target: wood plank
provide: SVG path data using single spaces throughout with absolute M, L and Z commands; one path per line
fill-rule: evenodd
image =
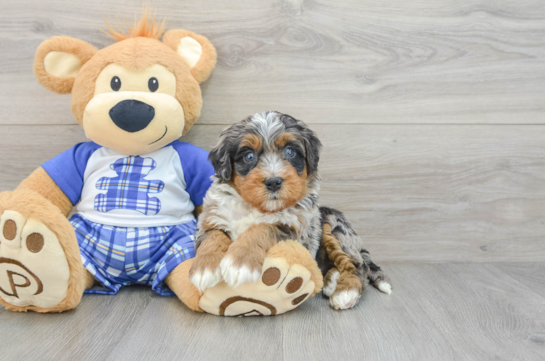
M 59 314 L 17 313 L 6 311 L 0 314 L 0 339 L 2 340 L 0 348 L 3 360 L 103 360 L 110 355 L 120 340 L 134 328 L 143 311 L 154 297 L 149 289 L 144 287 L 132 287 L 121 290 L 116 296 L 92 295 L 84 295 L 81 304 L 74 310 Z
M 498 263 L 490 266 L 498 269 L 507 274 L 518 282 L 524 285 L 543 297 L 545 297 L 545 264 L 541 263 Z M 542 335 L 543 344 L 545 345 L 545 335 Z
M 152 359 L 169 360 L 265 360 L 279 360 L 282 354 L 282 317 L 256 318 L 228 318 L 194 312 L 187 308 L 176 298 L 155 297 L 150 304 L 142 314 L 139 323 L 127 334 L 110 355 L 109 360 L 148 360 Z
M 417 281 L 406 277 L 399 273 L 391 273 L 392 268 L 402 268 L 406 265 L 386 265 L 383 269 L 392 276 L 393 296 L 388 296 L 371 287 L 366 290 L 357 305 L 352 310 L 336 311 L 330 308 L 328 299 L 319 295 L 307 302 L 312 306 L 309 311 L 294 313 L 284 316 L 284 327 L 283 348 L 285 361 L 309 360 L 463 360 L 463 353 L 454 350 L 429 318 L 425 310 L 419 305 L 407 307 L 407 288 Z M 420 298 L 421 302 L 434 301 Z
M 235 0 L 226 2 L 158 0 L 154 2 L 159 17 L 169 16 L 169 28 L 185 27 L 208 36 L 218 49 L 219 59 L 215 73 L 203 87 L 205 103 L 200 124 L 229 124 L 257 111 L 276 109 L 317 123 L 543 123 L 545 87 L 545 3 L 538 0 L 503 1 L 465 0 L 435 5 L 428 1 L 415 2 L 395 1 L 389 3 L 355 0 L 332 1 L 272 0 L 253 1 Z M 99 29 L 104 28 L 103 17 L 115 22 L 115 17 L 126 15 L 130 18 L 141 9 L 141 2 L 98 0 L 82 8 L 81 3 L 59 0 L 47 1 L 23 0 L 6 3 L 0 16 L 0 48 L 11 50 L 0 53 L 0 124 L 74 124 L 69 105 L 70 96 L 59 96 L 42 89 L 31 72 L 34 52 L 41 41 L 55 35 L 68 35 L 81 38 L 101 48 L 112 43 Z
M 359 234 L 365 238 L 369 249 L 377 261 L 403 261 L 434 262 L 463 261 L 539 261 L 545 259 L 545 242 L 542 236 L 545 232 L 545 136 L 540 126 L 528 126 L 380 125 L 313 125 L 325 145 L 320 167 L 323 179 L 321 203 L 345 212 Z M 85 140 L 82 130 L 77 126 L 0 126 L 0 168 L 4 171 L 0 181 L 0 190 L 11 190 L 36 167 L 79 141 Z M 223 126 L 196 125 L 184 140 L 210 150 Z
M 457 359 L 537 360 L 545 358 L 545 349 L 542 342 L 545 323 L 545 313 L 536 310 L 542 309 L 545 299 L 523 285 L 515 281 L 506 274 L 486 264 L 447 264 L 443 265 L 389 265 L 388 271 L 394 279 L 403 278 L 403 283 L 396 283 L 402 290 L 395 290 L 399 298 L 399 293 L 403 293 L 403 301 L 408 309 L 422 307 L 430 319 L 456 352 L 463 356 Z M 404 330 L 410 329 L 405 325 Z

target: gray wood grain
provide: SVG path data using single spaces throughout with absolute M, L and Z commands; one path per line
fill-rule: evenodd
M 344 212 L 355 228 L 365 239 L 367 246 L 377 261 L 415 261 L 419 262 L 478 261 L 539 261 L 545 258 L 545 136 L 538 125 L 514 126 L 474 125 L 470 126 L 438 125 L 347 125 L 339 126 L 315 124 L 311 127 L 316 130 L 324 144 L 320 167 L 323 180 L 321 195 L 322 204 L 335 207 Z M 80 126 L 0 126 L 0 167 L 3 171 L 0 180 L 0 191 L 12 189 L 39 165 L 80 141 L 86 141 Z M 184 140 L 210 150 L 223 126 L 196 125 Z
M 545 286 L 539 277 L 524 277 L 524 284 L 513 278 L 515 274 L 528 275 L 544 268 L 543 264 L 507 264 L 385 264 L 383 268 L 392 278 L 394 293 L 387 296 L 370 287 L 355 308 L 347 311 L 336 311 L 329 308 L 327 299 L 317 296 L 289 314 L 270 318 L 227 318 L 195 313 L 186 308 L 174 297 L 161 297 L 142 287 L 122 289 L 117 296 L 85 295 L 79 307 L 68 313 L 51 315 L 14 313 L 6 311 L 0 313 L 0 352 L 2 360 L 138 360 L 161 359 L 200 360 L 336 360 L 346 359 L 363 360 L 542 360 L 545 356 L 544 330 L 545 318 L 543 311 Z
M 429 319 L 457 353 L 465 356 L 456 359 L 537 360 L 545 358 L 545 349 L 542 338 L 545 327 L 545 313 L 539 311 L 545 303 L 544 298 L 501 271 L 488 265 L 468 264 L 449 264 L 447 265 L 402 265 L 389 267 L 390 274 L 398 279 L 402 273 L 404 280 L 415 280 L 400 283 L 406 307 L 412 309 L 419 307 L 424 309 Z
M 114 349 L 121 339 L 131 332 L 143 311 L 148 305 L 153 297 L 159 297 L 143 287 L 132 287 L 121 290 L 116 296 L 92 295 L 84 295 L 82 302 L 75 310 L 59 314 L 17 313 L 6 311 L 0 314 L 0 352 L 2 360 L 104 360 Z
M 488 267 L 494 267 L 499 269 L 503 272 L 507 274 L 518 282 L 525 285 L 525 286 L 544 297 L 545 297 L 545 264 L 539 263 L 497 263 Z M 545 346 L 545 332 L 541 337 L 542 341 Z
M 257 318 L 227 318 L 193 312 L 185 307 L 179 300 L 173 297 L 169 298 L 155 297 L 147 308 L 131 333 L 126 335 L 112 352 L 107 360 L 148 360 L 152 359 L 165 360 L 173 359 L 180 360 L 279 360 L 282 354 L 283 322 L 283 317 Z M 305 305 L 304 310 L 309 308 Z
M 545 87 L 545 3 L 538 0 L 502 1 L 470 0 L 437 3 L 424 1 L 418 3 L 399 1 L 392 2 L 351 0 L 335 1 L 272 0 L 246 1 L 157 0 L 153 2 L 159 17 L 169 16 L 169 28 L 187 28 L 208 36 L 218 49 L 218 66 L 210 81 L 204 85 L 205 104 L 200 124 L 228 124 L 253 112 L 276 109 L 315 123 L 543 123 Z M 92 3 L 56 0 L 44 2 L 33 0 L 11 1 L 1 0 L 0 25 L 0 124 L 72 124 L 68 96 L 59 96 L 42 89 L 32 75 L 32 63 L 35 50 L 41 41 L 55 35 L 76 36 L 101 48 L 112 43 L 102 32 L 104 17 L 115 23 L 115 17 L 131 17 L 141 9 L 141 3 L 123 0 L 99 0 Z
M 429 319 L 424 309 L 420 307 L 407 307 L 403 285 L 397 286 L 401 280 L 396 275 L 394 283 L 394 292 L 392 298 L 380 293 L 371 287 L 365 291 L 357 306 L 353 310 L 343 311 L 334 311 L 330 309 L 326 298 L 318 297 L 308 302 L 314 311 L 295 313 L 284 318 L 284 360 L 438 360 L 460 360 L 461 354 L 455 351 Z M 384 268 L 387 273 L 391 271 L 392 264 Z

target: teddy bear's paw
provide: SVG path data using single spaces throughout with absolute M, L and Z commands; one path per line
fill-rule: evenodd
M 315 292 L 315 283 L 312 279 L 311 271 L 300 264 L 291 264 L 284 258 L 267 257 L 264 262 L 261 275 L 257 281 L 246 283 L 234 288 L 223 282 L 212 288 L 206 290 L 200 300 L 200 307 L 206 312 L 213 314 L 225 316 L 265 316 L 282 314 L 297 307 Z
M 57 305 L 66 298 L 70 276 L 69 265 L 64 251 L 56 235 L 42 223 L 32 218 L 27 219 L 17 211 L 7 210 L 0 216 L 0 298 L 10 305 L 19 307 L 34 306 L 42 308 L 50 308 Z

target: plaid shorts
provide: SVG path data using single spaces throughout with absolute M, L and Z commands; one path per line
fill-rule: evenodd
M 114 227 L 93 223 L 76 213 L 70 221 L 74 227 L 79 246 L 83 264 L 86 268 L 105 289 L 88 289 L 84 293 L 105 294 L 116 294 L 121 287 L 133 284 L 141 284 L 151 286 L 156 293 L 165 296 L 175 295 L 164 282 L 168 274 L 181 263 L 186 260 L 195 257 L 194 238 L 197 220 L 174 226 L 143 228 Z

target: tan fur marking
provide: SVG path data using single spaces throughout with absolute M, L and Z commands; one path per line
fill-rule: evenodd
M 194 211 L 193 212 L 193 213 L 196 219 L 197 218 L 198 218 L 201 213 L 202 213 L 203 209 L 203 205 L 202 205 L 195 207 Z
M 296 205 L 305 195 L 307 191 L 308 182 L 306 168 L 305 168 L 300 176 L 295 169 L 288 161 L 284 161 L 284 174 L 283 179 L 284 183 L 280 191 L 279 197 L 283 202 L 283 208 L 288 208 Z
M 286 147 L 284 146 L 290 142 L 297 141 L 297 139 L 293 134 L 289 132 L 285 132 L 278 137 L 275 142 L 276 147 L 281 148 Z
M 238 237 L 236 242 L 231 245 L 225 256 L 231 258 L 234 266 L 240 266 L 244 265 L 248 267 L 252 270 L 261 270 L 267 251 L 277 243 L 276 236 L 277 229 L 270 224 L 260 223 L 251 226 Z
M 263 213 L 269 212 L 264 207 L 265 202 L 268 200 L 268 192 L 263 183 L 267 175 L 264 171 L 258 168 L 254 168 L 245 178 L 237 174 L 234 178 L 234 182 L 237 190 L 240 195 L 244 200 L 246 202 Z
M 262 146 L 262 142 L 260 138 L 256 135 L 254 134 L 247 134 L 244 138 L 239 144 L 239 148 L 245 147 L 249 147 L 257 151 L 261 150 Z
M 324 224 L 323 229 L 323 244 L 330 259 L 338 270 L 340 274 L 337 284 L 336 292 L 351 289 L 356 289 L 361 293 L 363 289 L 360 279 L 355 275 L 356 268 L 350 256 L 343 251 L 338 240 L 332 235 L 332 229 L 330 224 Z
M 197 272 L 204 272 L 205 269 L 214 270 L 218 268 L 225 254 L 233 242 L 228 238 L 224 232 L 217 230 L 210 230 L 205 235 L 206 239 L 201 244 L 197 251 L 197 254 L 193 262 L 193 265 L 188 273 L 190 277 Z M 206 221 L 203 226 L 204 227 L 211 227 Z M 203 228 L 206 229 L 210 228 Z

